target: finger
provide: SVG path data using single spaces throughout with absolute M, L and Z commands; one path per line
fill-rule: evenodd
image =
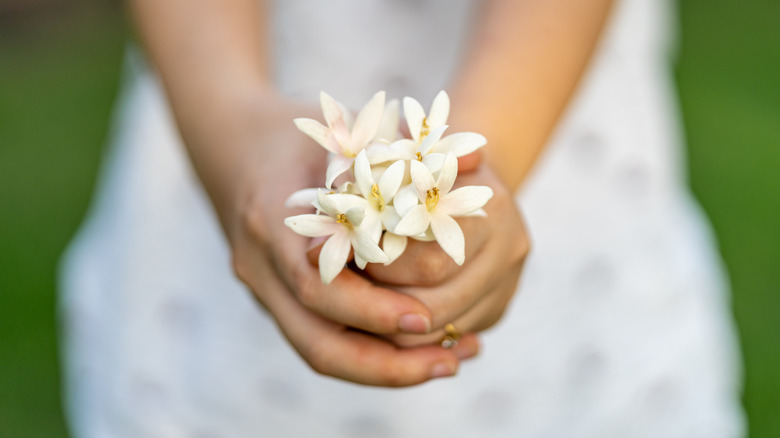
M 296 235 L 285 227 L 274 236 L 274 241 L 271 247 L 274 254 L 273 260 L 277 271 L 297 300 L 308 309 L 324 317 L 345 325 L 378 334 L 415 333 L 427 333 L 430 329 L 431 314 L 423 303 L 413 297 L 385 288 L 377 286 L 349 269 L 344 269 L 328 286 L 322 283 L 318 269 L 308 261 L 306 247 L 308 239 Z
M 472 333 L 478 333 L 491 327 L 500 320 L 517 289 L 519 274 L 513 272 L 500 281 L 495 288 L 472 307 L 468 309 L 465 313 L 450 321 L 458 331 L 465 334 Z M 429 334 L 423 335 L 397 335 L 386 338 L 397 345 L 405 347 L 412 347 L 431 344 L 440 344 L 447 333 L 442 329 L 437 329 Z M 461 359 L 471 347 L 466 345 L 466 351 L 456 353 Z M 462 348 L 463 339 L 458 342 L 458 347 Z
M 475 171 L 478 167 L 482 160 L 482 153 L 478 150 L 464 156 L 458 158 L 458 172 L 461 173 Z
M 410 238 L 404 253 L 390 265 L 374 264 L 367 265 L 365 271 L 375 281 L 395 286 L 410 286 L 414 285 L 427 286 L 441 285 L 463 267 L 458 265 L 441 248 L 436 241 L 428 242 L 418 241 Z M 465 246 L 466 264 L 468 264 L 484 245 L 490 233 L 484 225 L 484 218 L 478 217 L 464 217 L 457 220 L 466 237 Z
M 366 385 L 397 387 L 415 385 L 434 378 L 451 376 L 457 372 L 459 362 L 456 352 L 445 350 L 437 346 L 427 346 L 411 348 L 401 348 L 374 336 L 349 329 L 332 321 L 325 319 L 303 307 L 288 293 L 272 293 L 266 300 L 266 305 L 277 320 L 280 329 L 302 358 L 318 373 Z M 274 275 L 263 279 L 265 286 L 282 290 L 284 286 Z

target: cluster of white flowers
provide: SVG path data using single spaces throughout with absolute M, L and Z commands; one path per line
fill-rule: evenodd
M 310 237 L 329 237 L 321 249 L 319 265 L 322 282 L 327 284 L 341 272 L 353 248 L 355 264 L 362 270 L 368 262 L 390 264 L 402 254 L 407 245 L 407 238 L 428 241 L 436 240 L 443 250 L 460 266 L 465 260 L 465 242 L 461 228 L 453 217 L 486 215 L 482 208 L 493 195 L 492 189 L 486 186 L 467 186 L 452 190 L 458 171 L 457 158 L 471 153 L 486 144 L 485 138 L 478 133 L 464 132 L 443 136 L 450 108 L 449 96 L 442 90 L 436 97 L 427 116 L 419 102 L 409 97 L 403 99 L 404 115 L 412 138 L 401 138 L 399 127 L 400 118 L 398 101 L 394 100 L 385 105 L 385 92 L 379 91 L 364 107 L 353 121 L 351 113 L 342 105 L 324 92 L 319 95 L 326 125 L 312 119 L 301 118 L 293 120 L 297 127 L 330 152 L 324 188 L 305 189 L 292 194 L 286 203 L 289 207 L 314 205 L 317 214 L 305 214 L 285 218 L 285 224 L 298 234 Z

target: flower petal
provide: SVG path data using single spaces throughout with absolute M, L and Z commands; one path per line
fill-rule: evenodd
M 355 251 L 355 254 L 372 263 L 384 263 L 390 259 L 373 240 L 367 233 L 357 227 L 351 234 L 352 245 Z
M 351 158 L 345 157 L 341 155 L 331 155 L 330 160 L 326 172 L 326 187 L 331 188 L 333 181 L 339 176 L 343 173 L 350 169 L 355 159 Z
M 465 260 L 465 241 L 463 233 L 460 227 L 456 221 L 448 215 L 441 213 L 432 214 L 430 226 L 433 233 L 442 249 L 459 265 L 463 264 Z
M 299 190 L 290 195 L 285 202 L 285 207 L 310 207 L 312 203 L 317 197 L 318 188 L 307 188 L 305 189 Z
M 385 91 L 378 91 L 372 98 L 363 108 L 358 115 L 353 126 L 351 134 L 351 152 L 356 153 L 366 147 L 374 137 L 378 131 L 385 105 Z
M 371 167 L 365 151 L 364 150 L 359 153 L 355 159 L 354 168 L 355 181 L 357 186 L 363 197 L 368 198 L 371 193 L 372 187 L 374 183 L 374 179 L 372 175 Z
M 410 162 L 410 170 L 413 184 L 415 188 L 419 200 L 424 203 L 427 196 L 427 192 L 433 188 L 436 184 L 430 171 L 425 165 L 420 162 L 415 160 Z
M 451 216 L 462 216 L 470 214 L 482 208 L 493 196 L 493 191 L 490 187 L 484 186 L 466 186 L 452 191 L 448 193 L 440 199 L 437 207 L 437 211 Z
M 326 122 L 339 146 L 339 153 L 344 152 L 350 141 L 349 127 L 346 118 L 349 117 L 347 112 L 342 105 L 326 93 L 321 91 L 320 100 L 322 109 Z
M 399 257 L 404 252 L 407 245 L 408 239 L 406 236 L 401 236 L 388 231 L 384 235 L 382 242 L 383 251 L 388 255 L 389 261 L 384 264 L 389 265 Z
M 395 141 L 398 137 L 400 113 L 400 105 L 398 99 L 392 99 L 386 104 L 378 130 L 374 138 L 376 140 L 384 140 L 390 142 Z
M 427 230 L 431 220 L 431 216 L 425 205 L 417 205 L 409 210 L 402 218 L 400 222 L 396 226 L 394 231 L 396 234 L 408 236 L 413 236 L 424 233 Z
M 294 122 L 297 128 L 302 132 L 310 137 L 327 150 L 334 153 L 340 153 L 340 148 L 335 138 L 332 134 L 330 129 L 314 119 L 304 118 L 295 118 Z
M 457 157 L 464 156 L 476 150 L 485 145 L 487 141 L 485 137 L 477 133 L 469 132 L 463 132 L 450 135 L 442 139 L 433 147 L 432 151 L 435 152 L 446 153 L 451 152 Z
M 362 223 L 365 216 L 365 207 L 357 207 L 349 209 L 345 213 L 346 217 L 353 226 L 358 227 Z
M 446 195 L 451 189 L 457 176 L 458 170 L 458 161 L 454 154 L 448 153 L 445 158 L 440 171 L 435 185 L 440 189 L 440 196 Z
M 333 195 L 326 194 L 322 189 L 318 189 L 317 197 L 315 207 L 317 208 L 329 216 L 334 217 L 341 213 L 341 210 L 340 210 L 332 197 Z
M 344 267 L 347 261 L 351 247 L 349 237 L 349 233 L 345 228 L 344 231 L 339 232 L 330 237 L 325 243 L 322 248 L 319 257 L 319 267 L 321 279 L 324 284 L 329 284 L 341 271 Z
M 444 132 L 448 127 L 447 125 L 441 125 L 431 129 L 430 132 L 420 144 L 417 151 L 423 155 L 430 153 L 435 147 L 436 143 L 440 140 Z
M 421 104 L 416 100 L 410 97 L 405 97 L 403 100 L 403 105 L 404 115 L 410 132 L 415 142 L 419 144 L 424 118 L 425 120 L 425 112 Z
M 284 224 L 293 230 L 297 234 L 308 237 L 319 237 L 331 235 L 339 231 L 341 227 L 334 219 L 327 215 L 309 214 L 304 214 L 285 218 Z
M 419 199 L 415 188 L 413 184 L 409 184 L 399 189 L 393 199 L 393 205 L 395 210 L 398 215 L 403 216 L 413 207 L 419 204 Z
M 366 148 L 367 157 L 370 164 L 377 164 L 395 160 L 401 159 L 397 150 L 390 145 L 386 145 L 379 143 L 374 143 Z
M 443 90 L 441 90 L 434 99 L 427 118 L 428 125 L 433 128 L 434 127 L 446 124 L 450 109 L 450 101 L 447 93 Z
M 369 262 L 359 255 L 360 254 L 355 253 L 354 257 L 355 263 L 358 268 L 362 270 L 366 268 L 367 263 Z
M 481 208 L 474 211 L 474 212 L 463 215 L 463 217 L 486 217 L 488 216 L 485 210 Z
M 439 173 L 446 157 L 446 155 L 441 153 L 429 153 L 423 157 L 422 163 L 426 165 L 433 175 L 435 175 Z
M 380 192 L 386 203 L 390 202 L 397 192 L 403 180 L 405 169 L 405 161 L 397 161 L 386 169 L 380 178 L 377 184 Z

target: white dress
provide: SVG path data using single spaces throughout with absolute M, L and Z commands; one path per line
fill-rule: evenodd
M 599 437 L 740 437 L 745 431 L 739 400 L 739 365 L 724 276 L 708 227 L 688 192 L 668 66 L 670 7 L 664 0 L 624 0 L 618 4 L 585 80 L 518 200 L 526 215 L 534 246 L 517 296 L 500 324 L 483 335 L 484 353 L 463 365 L 458 376 L 402 390 L 365 387 L 319 376 L 306 366 L 231 272 L 228 249 L 209 204 L 183 151 L 160 87 L 139 53 L 131 50 L 111 148 L 88 220 L 66 254 L 62 272 L 62 305 L 68 417 L 76 438 L 148 437 Z M 333 1 L 277 0 L 273 12 L 276 72 L 280 89 L 297 99 L 314 100 L 322 89 L 355 108 L 381 88 L 397 99 L 409 94 L 427 103 L 452 77 L 473 19 L 475 5 L 463 0 L 391 0 Z

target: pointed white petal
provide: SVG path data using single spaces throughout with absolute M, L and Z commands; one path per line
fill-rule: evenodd
M 463 216 L 474 212 L 483 207 L 493 196 L 493 191 L 490 187 L 484 186 L 466 186 L 452 191 L 441 197 L 437 206 L 437 211 L 452 216 Z
M 443 90 L 441 90 L 434 99 L 427 119 L 429 127 L 434 127 L 446 124 L 450 109 L 450 101 L 447 93 Z
M 430 132 L 420 144 L 417 151 L 424 155 L 430 153 L 434 149 L 436 144 L 440 140 L 445 130 L 449 127 L 446 125 L 441 125 L 431 129 Z
M 481 208 L 474 211 L 474 212 L 463 215 L 463 217 L 486 217 L 488 216 L 485 210 Z
M 356 153 L 366 147 L 376 134 L 380 124 L 385 105 L 385 91 L 378 91 L 360 112 L 357 117 L 351 133 L 352 141 L 352 152 Z
M 403 180 L 405 169 L 405 161 L 397 161 L 387 168 L 379 179 L 377 184 L 380 192 L 386 203 L 390 202 L 397 192 Z
M 355 253 L 354 258 L 356 264 L 358 268 L 362 270 L 366 268 L 367 263 L 369 262 L 359 255 L 360 254 Z
M 345 212 L 347 218 L 353 226 L 358 227 L 362 222 L 365 216 L 365 207 L 356 207 L 350 209 Z
M 333 181 L 339 176 L 351 168 L 353 163 L 354 159 L 342 156 L 343 155 L 332 155 L 328 166 L 326 172 L 326 187 L 331 188 Z
M 485 145 L 487 141 L 485 137 L 477 133 L 469 132 L 463 132 L 450 135 L 442 139 L 433 147 L 432 152 L 446 153 L 451 152 L 457 157 L 464 156 L 476 150 Z
M 310 137 L 327 150 L 334 153 L 340 153 L 340 148 L 330 129 L 314 119 L 304 118 L 297 118 L 293 120 L 298 129 Z
M 421 104 L 411 97 L 405 97 L 403 100 L 403 105 L 404 115 L 410 132 L 415 142 L 419 144 L 420 140 L 421 131 L 425 117 L 425 112 Z
M 417 193 L 419 200 L 424 203 L 427 196 L 427 192 L 433 188 L 436 185 L 433 177 L 429 169 L 423 164 L 417 161 L 410 161 L 412 181 Z
M 411 238 L 418 241 L 431 242 L 436 240 L 429 226 L 429 228 L 425 231 L 427 232 L 417 235 L 413 236 L 408 236 Z
M 440 213 L 432 214 L 430 226 L 433 233 L 442 249 L 459 265 L 463 264 L 465 260 L 465 241 L 464 236 L 460 227 L 456 221 L 448 215 Z
M 422 163 L 426 165 L 433 175 L 437 175 L 440 171 L 444 162 L 446 155 L 441 153 L 429 153 L 423 157 Z
M 375 143 L 366 148 L 367 157 L 370 164 L 376 164 L 402 159 L 397 150 L 390 145 L 386 145 L 379 143 Z
M 381 212 L 380 217 L 381 223 L 387 231 L 393 231 L 402 218 L 397 212 L 394 207 L 388 206 Z M 416 195 L 415 198 L 416 201 Z
M 410 184 L 400 188 L 393 199 L 393 205 L 395 210 L 398 215 L 403 216 L 413 207 L 419 204 L 419 199 L 414 185 Z
M 315 207 L 323 212 L 329 216 L 335 217 L 343 211 L 339 209 L 331 195 L 327 194 L 322 190 L 318 189 L 317 197 Z
M 355 159 L 354 168 L 355 181 L 358 188 L 362 195 L 366 198 L 370 196 L 374 180 L 371 167 L 365 151 L 361 151 Z
M 395 141 L 398 136 L 400 113 L 400 105 L 398 99 L 392 99 L 386 104 L 380 124 L 374 139 L 377 140 L 384 140 L 390 142 Z
M 446 195 L 451 189 L 457 176 L 458 170 L 458 161 L 454 154 L 448 153 L 445 158 L 438 176 L 436 183 L 440 190 L 440 196 Z
M 351 234 L 352 245 L 355 251 L 355 254 L 360 256 L 369 262 L 374 263 L 384 263 L 390 259 L 373 240 L 369 235 L 358 228 L 355 228 Z
M 328 127 L 333 128 L 333 123 L 339 119 L 343 120 L 343 111 L 341 105 L 334 99 L 329 95 L 323 91 L 320 94 L 320 100 L 322 111 Z
M 424 205 L 417 205 L 409 210 L 402 218 L 400 222 L 396 226 L 394 232 L 399 235 L 412 236 L 424 233 L 427 229 L 430 223 L 431 217 L 428 211 Z
M 335 208 L 338 213 L 345 212 L 354 208 L 364 208 L 368 205 L 368 201 L 360 195 L 356 195 L 344 193 L 336 193 L 332 194 L 328 194 L 327 198 L 335 204 Z
M 389 261 L 384 264 L 388 265 L 394 261 L 404 252 L 407 245 L 408 239 L 406 236 L 402 236 L 389 232 L 385 232 L 382 242 L 382 248 L 389 258 Z
M 300 235 L 308 237 L 319 237 L 331 235 L 339 231 L 341 226 L 332 218 L 326 215 L 307 214 L 288 217 L 284 219 L 284 224 Z
M 330 237 L 325 243 L 322 248 L 319 257 L 319 268 L 322 282 L 327 285 L 340 273 L 347 261 L 351 246 L 349 238 L 349 234 L 344 228 L 344 231 L 339 232 Z
M 307 207 L 311 206 L 312 202 L 317 199 L 318 188 L 309 188 L 305 189 L 299 190 L 290 195 L 285 202 L 285 207 Z

